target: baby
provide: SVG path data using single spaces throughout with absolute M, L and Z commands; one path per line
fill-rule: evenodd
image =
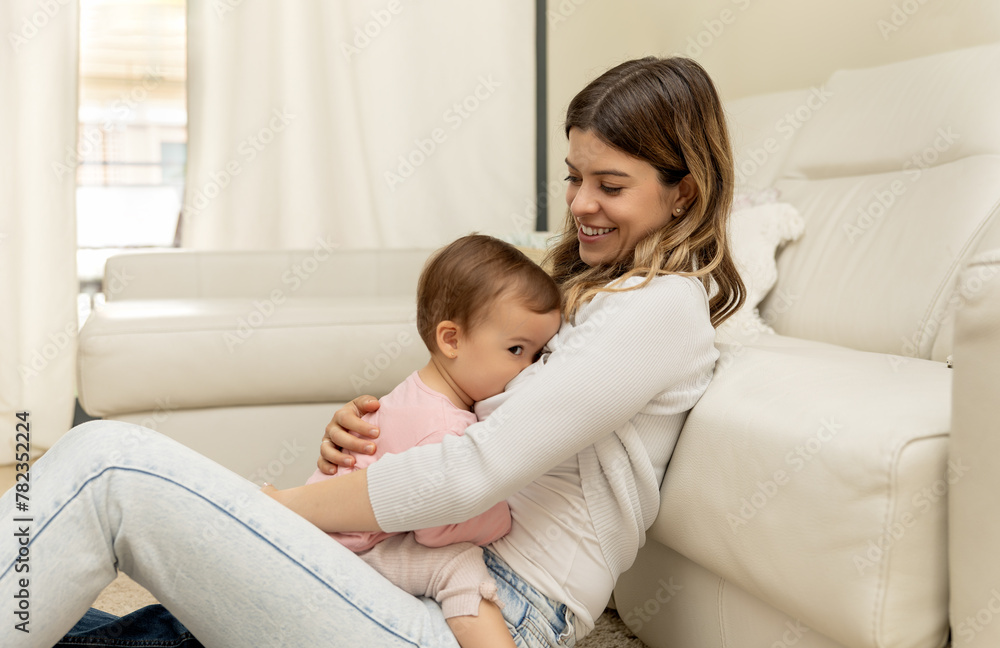
M 419 279 L 417 295 L 417 328 L 430 353 L 430 361 L 381 399 L 379 410 L 365 417 L 382 431 L 375 455 L 357 455 L 353 469 L 340 468 L 334 477 L 317 471 L 303 487 L 278 492 L 267 486 L 268 494 L 305 517 L 314 505 L 337 505 L 323 501 L 320 483 L 369 465 L 387 453 L 398 453 L 412 446 L 441 442 L 448 435 L 462 435 L 466 427 L 477 420 L 471 409 L 475 403 L 502 392 L 509 381 L 538 358 L 546 342 L 557 332 L 560 324 L 560 293 L 554 281 L 538 266 L 513 247 L 489 236 L 469 235 L 447 245 L 429 259 Z M 497 540 L 510 530 L 510 510 L 502 501 L 484 513 L 466 522 L 402 534 L 375 532 L 330 534 L 402 589 L 414 595 L 429 596 L 438 601 L 462 648 L 515 646 L 498 607 L 496 584 L 483 563 L 481 547 Z

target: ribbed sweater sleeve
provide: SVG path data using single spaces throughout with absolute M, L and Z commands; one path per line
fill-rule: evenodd
M 484 421 L 470 426 L 463 437 L 449 437 L 439 444 L 413 448 L 397 455 L 388 455 L 368 469 L 369 496 L 378 522 L 383 531 L 403 531 L 460 522 L 482 512 L 573 455 L 607 437 L 646 407 L 655 398 L 662 403 L 665 392 L 703 390 L 706 370 L 710 371 L 716 356 L 705 291 L 695 279 L 667 275 L 658 277 L 642 288 L 626 292 L 600 294 L 579 310 L 574 324 L 564 324 L 550 345 L 553 351 L 540 369 Z

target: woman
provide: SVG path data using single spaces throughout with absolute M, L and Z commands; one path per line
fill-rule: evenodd
M 686 415 L 707 387 L 715 363 L 714 328 L 743 303 L 743 286 L 728 254 L 725 231 L 734 182 L 731 154 L 719 97 L 703 69 L 690 59 L 646 59 L 620 64 L 591 83 L 573 100 L 566 115 L 569 219 L 552 256 L 554 276 L 564 290 L 566 321 L 550 345 L 550 354 L 519 377 L 490 416 L 454 442 L 416 448 L 339 479 L 339 531 L 401 531 L 460 522 L 507 498 L 514 523 L 510 534 L 486 550 L 486 560 L 500 587 L 505 616 L 519 646 L 571 645 L 592 628 L 619 574 L 631 564 L 659 505 L 658 486 Z M 143 585 L 206 645 L 393 645 L 455 646 L 438 608 L 395 589 L 328 536 L 208 460 L 147 430 L 115 422 L 98 422 L 74 429 L 35 465 L 32 484 L 31 636 L 3 628 L 4 645 L 50 645 L 72 626 L 120 567 Z M 4 549 L 0 594 L 13 596 L 18 587 L 13 554 Z M 325 458 L 345 461 L 332 445 L 363 446 L 332 424 Z M 348 407 L 335 418 L 353 429 L 364 430 Z M 114 629 L 123 633 L 147 621 L 125 618 Z M 6 494 L 0 513 L 14 518 L 12 493 Z

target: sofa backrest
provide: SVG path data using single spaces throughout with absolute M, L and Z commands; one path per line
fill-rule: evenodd
M 992 276 L 958 285 L 959 271 L 976 252 L 1000 246 L 1000 43 L 940 54 L 874 68 L 836 72 L 821 87 L 744 98 L 727 104 L 736 156 L 738 192 L 776 187 L 782 200 L 798 207 L 806 223 L 804 235 L 779 253 L 779 280 L 760 309 L 778 333 L 872 351 L 943 361 L 950 352 L 953 313 Z
M 105 267 L 104 292 L 108 301 L 135 300 L 261 298 L 278 291 L 285 297 L 310 298 L 394 297 L 415 298 L 417 280 L 424 263 L 433 249 L 340 249 L 324 243 L 311 250 L 220 251 L 178 250 L 124 254 L 109 258 Z

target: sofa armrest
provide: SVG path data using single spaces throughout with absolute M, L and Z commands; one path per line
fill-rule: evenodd
M 777 610 L 843 646 L 874 648 L 893 646 L 942 646 L 948 634 L 947 513 L 944 495 L 950 476 L 947 464 L 952 373 L 943 363 L 860 351 L 818 342 L 768 334 L 745 346 L 724 345 L 712 382 L 687 419 L 663 481 L 659 514 L 648 531 L 648 540 L 665 546 Z M 618 601 L 632 607 L 654 593 L 647 585 Z M 667 630 L 656 622 L 643 623 L 648 636 Z M 772 645 L 753 641 L 740 645 Z
M 427 360 L 415 326 L 416 281 L 431 249 L 340 250 L 320 244 L 312 250 L 228 251 L 175 251 L 118 255 L 107 260 L 105 284 L 107 303 L 97 305 L 79 336 L 78 387 L 81 406 L 94 417 L 156 410 L 166 404 L 175 409 L 347 401 L 362 392 L 382 395 Z
M 416 279 L 432 249 L 391 249 L 341 250 L 322 242 L 310 250 L 220 251 L 195 251 L 187 250 L 122 254 L 109 258 L 105 267 L 104 287 L 107 301 L 180 299 L 258 299 L 276 296 L 280 299 L 293 298 L 412 297 L 416 294 Z
M 955 320 L 952 431 L 949 454 L 953 462 L 962 462 L 968 469 L 964 477 L 951 486 L 949 497 L 950 618 L 955 646 L 1000 646 L 1000 622 L 993 619 L 1000 610 L 1000 510 L 996 504 L 1000 486 L 1000 470 L 997 465 L 1000 452 L 1000 347 L 1000 249 L 976 256 L 963 272 L 961 279 L 963 302 Z

